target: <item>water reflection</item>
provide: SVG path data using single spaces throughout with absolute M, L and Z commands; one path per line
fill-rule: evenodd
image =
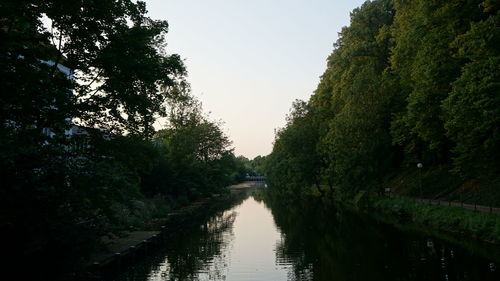
M 277 246 L 277 263 L 292 264 L 293 274 L 289 280 L 500 280 L 500 274 L 495 270 L 491 270 L 487 265 L 493 263 L 487 259 L 474 256 L 460 249 L 455 249 L 447 244 L 436 240 L 413 234 L 403 233 L 390 226 L 356 214 L 343 212 L 330 206 L 325 209 L 323 202 L 308 201 L 284 202 L 267 198 L 266 203 L 271 209 L 276 223 L 284 238 Z
M 197 226 L 185 231 L 181 235 L 177 235 L 160 251 L 161 259 L 153 259 L 139 264 L 129 271 L 120 275 L 117 280 L 247 280 L 288 280 L 287 274 L 290 264 L 276 265 L 275 260 L 275 247 L 281 240 L 281 236 L 274 224 L 273 218 L 269 210 L 264 207 L 264 203 L 248 198 L 238 206 L 216 214 Z
M 308 201 L 285 202 L 268 196 L 248 198 L 239 205 L 217 213 L 185 230 L 181 234 L 174 237 L 157 254 L 138 264 L 129 271 L 119 275 L 118 280 L 305 280 L 500 280 L 496 260 L 475 256 L 459 247 L 449 245 L 438 240 L 397 230 L 387 225 L 366 217 L 336 209 L 314 200 Z
M 226 267 L 225 264 L 225 255 L 228 251 L 228 246 L 231 242 L 234 236 L 232 232 L 232 228 L 237 214 L 235 211 L 228 211 L 214 216 L 198 228 L 191 231 L 175 239 L 171 245 L 167 247 L 166 255 L 163 262 L 157 267 L 153 268 L 147 279 L 152 281 L 169 280 L 224 280 Z

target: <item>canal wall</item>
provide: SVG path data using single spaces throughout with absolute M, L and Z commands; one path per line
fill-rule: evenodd
M 248 190 L 261 186 L 262 183 L 245 182 L 237 185 L 228 187 L 230 192 L 225 195 L 214 196 L 196 201 L 189 205 L 181 208 L 169 213 L 167 217 L 161 219 L 162 224 L 155 230 L 126 231 L 123 236 L 112 240 L 105 249 L 92 255 L 85 265 L 86 270 L 78 278 L 85 280 L 102 280 L 103 276 L 108 276 L 124 267 L 128 267 L 142 258 L 154 252 L 159 246 L 168 243 L 169 237 L 191 227 L 211 215 L 220 210 L 224 210 L 245 198 Z

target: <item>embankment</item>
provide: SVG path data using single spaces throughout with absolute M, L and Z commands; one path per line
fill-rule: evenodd
M 452 233 L 463 237 L 467 237 L 493 244 L 500 245 L 500 216 L 497 214 L 480 212 L 453 206 L 436 205 L 399 198 L 393 198 L 365 193 L 356 195 L 353 200 L 348 201 L 350 205 L 362 211 L 391 217 L 402 223 L 406 223 L 410 222 L 437 230 Z
M 259 186 L 259 183 L 247 182 L 237 185 L 228 187 L 229 191 L 226 195 L 220 195 L 198 200 L 189 205 L 173 211 L 166 217 L 161 219 L 154 223 L 151 229 L 123 232 L 121 236 L 112 239 L 104 238 L 105 246 L 99 251 L 94 253 L 88 260 L 86 264 L 86 269 L 81 278 L 87 280 L 100 280 L 103 276 L 107 276 L 125 266 L 131 265 L 143 256 L 153 253 L 156 249 L 158 245 L 168 243 L 169 237 L 198 224 L 218 211 L 222 211 L 236 204 L 245 198 L 248 190 Z

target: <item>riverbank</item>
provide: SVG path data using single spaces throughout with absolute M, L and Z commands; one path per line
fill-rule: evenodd
M 153 222 L 146 223 L 147 227 L 145 229 L 124 231 L 118 236 L 110 236 L 102 237 L 102 247 L 91 255 L 84 264 L 87 269 L 86 278 L 97 278 L 107 271 L 114 270 L 118 267 L 125 264 L 141 255 L 145 255 L 154 250 L 156 243 L 165 243 L 165 239 L 194 223 L 220 209 L 227 208 L 227 204 L 233 204 L 243 198 L 248 190 L 259 187 L 264 183 L 258 182 L 244 182 L 239 184 L 227 187 L 229 193 L 222 195 L 216 195 L 198 200 L 188 205 L 172 211 L 165 217 L 157 219 Z
M 424 202 L 413 201 L 402 198 L 393 198 L 364 192 L 360 192 L 350 200 L 336 200 L 336 202 L 356 209 L 363 212 L 391 217 L 394 222 L 408 223 L 409 222 L 428 227 L 435 230 L 447 232 L 452 234 L 470 238 L 491 244 L 500 245 L 500 217 L 498 214 L 481 212 L 470 210 L 455 206 L 451 206 L 435 205 Z
M 254 188 L 265 187 L 265 182 L 261 181 L 247 181 L 242 183 L 230 186 L 227 188 L 232 192 L 236 192 Z

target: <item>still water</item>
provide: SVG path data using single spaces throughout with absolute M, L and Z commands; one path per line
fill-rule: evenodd
M 290 203 L 250 196 L 237 205 L 216 214 L 171 238 L 152 255 L 140 261 L 132 267 L 117 274 L 115 280 L 232 280 L 236 281 L 251 280 L 424 280 L 499 280 L 499 249 L 468 243 L 446 242 L 433 236 L 398 229 L 368 217 L 339 210 L 332 207 L 325 207 L 318 201 Z

